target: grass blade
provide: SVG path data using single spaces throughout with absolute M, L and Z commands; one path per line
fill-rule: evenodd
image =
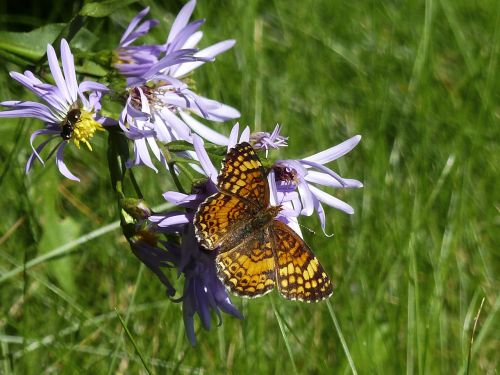
M 346 356 L 352 372 L 353 374 L 357 375 L 357 371 L 353 360 L 350 354 L 348 347 L 337 319 L 332 305 L 329 300 L 326 300 L 327 307 L 338 335 L 345 354 Z
M 276 308 L 273 300 L 271 300 L 271 305 L 276 318 L 282 335 L 291 361 L 292 363 L 293 369 L 295 374 L 299 374 L 298 373 L 294 358 L 288 338 L 285 332 L 285 329 L 284 324 Z
M 120 315 L 117 309 L 115 309 L 116 314 L 119 319 L 121 324 L 125 331 L 132 344 L 142 363 L 145 369 L 148 374 L 152 374 L 152 373 L 147 364 L 144 358 L 142 353 L 138 347 L 130 332 L 127 327 L 124 321 Z

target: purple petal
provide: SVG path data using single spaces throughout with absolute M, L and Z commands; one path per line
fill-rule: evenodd
M 235 40 L 227 40 L 215 44 L 206 48 L 201 50 L 193 55 L 196 57 L 204 57 L 213 58 L 219 54 L 224 52 L 233 47 L 235 43 Z M 187 74 L 205 63 L 205 61 L 197 61 L 195 62 L 188 62 L 183 64 L 177 69 L 172 73 L 176 77 L 181 77 Z M 186 46 L 186 48 L 192 48 L 187 46 Z
M 314 198 L 314 203 L 315 209 L 318 215 L 323 233 L 327 236 L 332 236 L 325 232 L 325 227 L 326 221 L 325 212 L 322 206 L 320 201 L 315 196 Z
M 108 87 L 106 85 L 99 83 L 91 81 L 82 81 L 78 87 L 78 91 L 82 93 L 90 91 L 108 92 L 110 91 Z
M 46 145 L 47 141 L 43 143 L 36 148 L 33 146 L 33 142 L 35 138 L 41 135 L 54 135 L 60 133 L 55 131 L 46 129 L 41 129 L 41 130 L 34 131 L 30 137 L 30 144 L 32 148 L 33 152 L 32 157 L 33 153 L 39 161 L 43 164 L 45 163 L 39 154 L 39 153 L 43 148 L 44 145 Z M 49 141 L 53 139 L 53 137 L 52 136 L 49 140 Z
M 303 208 L 302 210 L 302 214 L 309 216 L 314 212 L 314 205 L 313 196 L 310 189 L 308 184 L 307 183 L 304 179 L 299 179 L 298 188 L 298 190 L 300 195 Z
M 190 23 L 183 28 L 176 36 L 172 41 L 170 45 L 168 45 L 166 53 L 168 54 L 174 51 L 186 48 L 185 44 L 194 33 L 202 26 L 205 21 L 203 20 L 197 20 Z
M 241 143 L 244 142 L 249 142 L 250 136 L 250 129 L 248 126 L 242 131 L 239 142 Z
M 203 36 L 203 32 L 201 31 L 196 31 L 190 36 L 184 44 L 183 47 L 187 49 L 196 48 L 196 46 Z
M 64 78 L 61 70 L 59 64 L 55 51 L 51 44 L 47 44 L 47 56 L 49 64 L 50 69 L 55 82 L 57 86 L 61 93 L 62 97 L 66 103 L 68 108 L 73 102 L 72 97 L 69 92 Z
M 309 182 L 320 184 L 325 186 L 329 186 L 339 188 L 359 188 L 364 186 L 360 181 L 354 179 L 350 179 L 342 178 L 344 185 L 339 182 L 334 178 L 328 174 L 311 170 L 310 169 L 305 177 L 305 179 Z
M 54 108 L 61 113 L 66 113 L 68 105 L 62 98 L 59 89 L 56 87 L 51 85 L 45 84 L 37 78 L 29 71 L 25 71 L 25 75 L 17 72 L 10 72 L 10 76 L 35 94 L 43 99 L 48 103 Z
M 126 29 L 119 43 L 120 46 L 126 46 L 134 40 L 125 41 L 130 33 L 131 33 L 138 24 L 142 19 L 149 11 L 150 7 L 146 7 L 133 18 Z
M 189 223 L 189 218 L 186 213 L 176 212 L 171 212 L 165 215 L 164 215 L 162 219 L 156 223 L 160 227 L 166 227 Z M 150 216 L 149 220 L 153 221 Z
M 44 163 L 43 159 L 38 155 L 47 144 L 48 143 L 54 139 L 54 137 L 52 137 L 48 139 L 44 141 L 38 146 L 36 148 L 30 156 L 26 164 L 25 168 L 25 172 L 26 174 L 30 171 L 35 160 L 39 160 L 43 166 L 45 164 Z
M 163 194 L 164 199 L 169 202 L 176 205 L 185 206 L 191 206 L 192 202 L 198 201 L 198 197 L 195 195 L 187 195 L 179 192 L 173 191 L 168 191 Z
M 74 103 L 77 99 L 78 86 L 76 76 L 74 63 L 74 59 L 68 44 L 64 37 L 61 41 L 61 57 L 64 74 L 66 86 L 72 103 Z
M 227 151 L 228 151 L 236 145 L 238 141 L 239 128 L 239 124 L 238 122 L 232 127 L 231 132 L 229 138 Z
M 196 133 L 200 135 L 200 136 L 208 141 L 213 143 L 217 145 L 227 145 L 229 140 L 227 137 L 219 133 L 203 124 L 192 117 L 183 111 L 179 111 L 180 116 L 189 127 Z
M 163 108 L 160 113 L 166 123 L 171 127 L 172 127 L 176 134 L 179 139 L 189 141 L 187 142 L 192 142 L 192 135 L 188 126 L 168 109 L 167 108 Z
M 211 161 L 203 145 L 202 139 L 199 136 L 195 135 L 193 137 L 193 143 L 196 154 L 201 165 L 206 174 L 212 181 L 215 185 L 217 182 L 217 177 L 218 173 Z
M 311 185 L 309 187 L 312 193 L 318 200 L 332 207 L 340 210 L 348 214 L 354 214 L 354 210 L 351 206 L 337 198 Z
M 361 135 L 357 135 L 335 146 L 323 151 L 303 159 L 304 160 L 313 162 L 321 164 L 325 164 L 329 162 L 337 159 L 346 154 L 350 151 L 358 144 L 361 139 Z
M 0 117 L 8 118 L 19 117 L 27 117 L 36 118 L 48 123 L 59 123 L 59 119 L 54 116 L 54 115 L 46 105 L 40 103 L 28 101 L 6 101 L 0 103 L 0 105 L 7 107 L 16 108 L 12 110 L 0 111 Z
M 177 35 L 187 24 L 191 16 L 196 5 L 196 0 L 192 0 L 186 4 L 181 10 L 178 14 L 170 30 L 169 35 L 167 40 L 167 44 L 171 43 L 172 41 Z
M 80 179 L 71 173 L 67 167 L 63 160 L 63 153 L 64 149 L 67 144 L 67 142 L 62 142 L 58 149 L 56 156 L 56 164 L 61 174 L 62 174 L 67 178 L 75 181 L 80 182 Z
M 307 166 L 313 167 L 318 169 L 329 175 L 340 183 L 342 187 L 346 187 L 346 183 L 345 183 L 343 178 L 335 172 L 319 163 L 314 162 L 306 160 L 300 160 L 301 163 Z
M 273 169 L 270 169 L 270 171 L 267 178 L 270 192 L 270 205 L 274 206 L 278 204 L 277 191 L 276 185 L 275 174 Z
M 137 139 L 134 143 L 134 149 L 136 157 L 134 164 L 135 165 L 145 164 L 147 166 L 152 169 L 158 174 L 158 170 L 154 165 L 149 154 L 149 151 L 147 147 L 146 141 L 143 137 L 142 139 Z M 126 166 L 129 167 L 130 163 Z

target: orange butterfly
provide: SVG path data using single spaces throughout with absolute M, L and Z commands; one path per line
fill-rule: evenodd
M 216 260 L 218 276 L 231 291 L 238 295 L 246 297 L 257 297 L 270 292 L 276 284 L 278 290 L 286 299 L 316 302 L 329 297 L 332 293 L 332 283 L 318 260 L 304 241 L 288 226 L 275 218 L 281 210 L 281 206 L 270 206 L 270 192 L 264 168 L 251 145 L 245 142 L 237 145 L 229 151 L 224 160 L 222 169 L 217 181 L 218 192 L 205 200 L 199 207 L 194 219 L 195 233 L 202 246 L 210 250 L 220 248 Z

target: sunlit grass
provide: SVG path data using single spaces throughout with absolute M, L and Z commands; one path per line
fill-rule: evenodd
M 500 46 L 500 4 L 493 0 L 479 2 L 435 0 L 405 2 L 281 1 L 198 1 L 196 17 L 208 19 L 203 28 L 206 44 L 232 37 L 238 41 L 233 51 L 221 55 L 214 64 L 207 64 L 194 75 L 198 91 L 242 110 L 240 122 L 261 130 L 271 130 L 278 121 L 289 138 L 289 147 L 278 155 L 288 158 L 306 156 L 360 133 L 364 137 L 356 149 L 333 166 L 344 176 L 364 181 L 364 189 L 332 192 L 356 208 L 353 216 L 327 209 L 327 231 L 336 235 L 325 238 L 314 216 L 301 222 L 316 231 L 304 235 L 336 285 L 330 306 L 324 302 L 312 305 L 286 301 L 274 293 L 256 300 L 233 299 L 246 317 L 243 322 L 224 315 L 222 325 L 206 332 L 197 325 L 198 346 L 193 349 L 185 338 L 180 305 L 167 300 L 164 289 L 150 270 L 142 270 L 116 225 L 118 214 L 106 167 L 106 139 L 95 137 L 94 152 L 68 153 L 68 162 L 83 180 L 79 185 L 60 178 L 52 161 L 24 176 L 24 164 L 30 152 L 29 134 L 42 125 L 33 121 L 0 120 L 0 179 L 2 220 L 0 224 L 0 373 L 80 372 L 89 373 L 146 373 L 139 352 L 153 373 L 353 373 L 466 373 L 493 373 L 498 366 L 498 285 L 497 227 L 498 203 L 500 84 L 498 61 Z M 137 173 L 144 194 L 153 206 L 163 202 L 161 193 L 173 186 L 167 175 L 141 171 Z M 98 38 L 87 37 L 96 51 L 118 42 L 117 28 L 106 20 L 87 19 L 88 31 L 98 33 Z M 8 79 L 8 70 L 25 70 L 0 59 L 0 100 L 19 98 L 22 91 Z M 0 5 L 1 29 L 10 29 L 24 17 L 42 19 L 42 10 L 27 8 L 17 15 Z M 181 2 L 150 3 L 155 16 L 169 21 L 180 8 Z M 34 24 L 68 21 L 73 15 L 57 0 L 52 13 Z M 141 7 L 135 4 L 113 15 L 114 20 L 127 20 Z M 483 305 L 468 358 L 474 320 L 484 297 Z M 117 314 L 122 317 L 131 335 L 126 334 Z M 216 125 L 217 130 L 229 130 L 230 124 Z

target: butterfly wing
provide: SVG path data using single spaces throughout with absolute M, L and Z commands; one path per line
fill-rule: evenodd
M 304 241 L 289 227 L 281 221 L 274 220 L 271 227 L 271 232 L 272 244 L 276 260 L 276 282 L 279 292 L 286 298 L 292 300 L 300 300 L 308 302 L 316 302 L 328 298 L 333 293 L 332 283 L 318 260 Z
M 264 168 L 253 148 L 249 143 L 244 142 L 237 145 L 229 151 L 224 160 L 222 168 L 217 180 L 217 186 L 220 191 L 228 194 L 240 197 L 250 205 L 260 209 L 267 208 L 269 204 L 269 188 Z
M 275 259 L 273 253 L 271 240 L 268 229 L 267 229 L 241 243 L 233 249 L 218 254 L 216 260 L 217 270 L 218 276 L 225 285 L 235 294 L 246 297 L 255 297 L 260 296 L 269 292 L 274 288 L 275 281 Z
M 218 177 L 217 187 L 221 191 L 209 197 L 200 205 L 194 218 L 195 232 L 200 243 L 209 250 L 220 246 L 224 243 L 228 244 L 239 243 L 246 239 L 234 238 L 238 228 L 242 228 L 261 210 L 267 207 L 269 203 L 269 189 L 264 169 L 258 157 L 250 144 L 244 142 L 237 145 L 229 151 L 223 162 L 222 169 Z M 228 242 L 228 236 L 232 238 Z
M 194 219 L 195 233 L 201 245 L 210 250 L 220 246 L 226 237 L 231 234 L 231 229 L 240 223 L 250 219 L 253 213 L 253 209 L 237 197 L 218 192 L 206 199 L 199 207 Z

